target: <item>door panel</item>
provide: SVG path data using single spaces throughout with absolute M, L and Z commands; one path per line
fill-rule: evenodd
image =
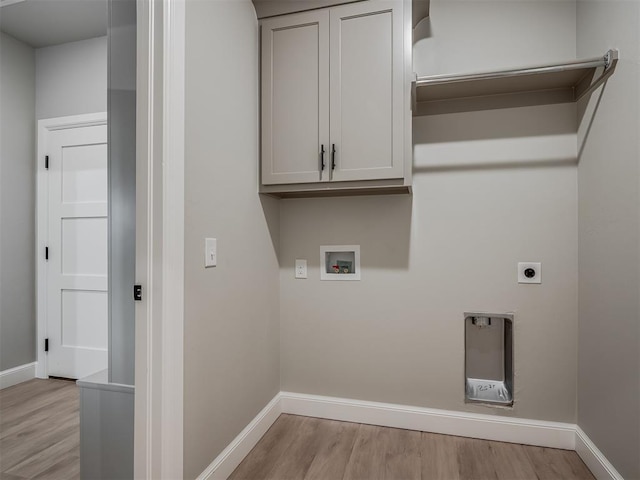
M 49 159 L 48 188 L 48 233 L 49 259 L 47 267 L 47 332 L 49 340 L 48 375 L 72 378 L 80 378 L 107 368 L 108 326 L 107 179 L 107 125 L 100 125 L 50 131 L 48 135 L 47 148 Z
M 355 3 L 331 9 L 331 110 L 331 143 L 336 146 L 335 166 L 331 179 L 336 181 L 403 178 L 403 162 L 403 44 L 402 17 L 398 2 L 381 0 L 373 2 Z
M 262 184 L 304 183 L 323 181 L 322 172 L 320 153 L 322 143 L 328 151 L 329 95 L 328 22 L 330 14 L 326 11 L 319 11 L 266 20 L 261 24 L 262 32 Z
M 107 219 L 98 217 L 88 218 L 74 217 L 74 218 L 61 218 L 61 235 L 62 275 L 92 275 L 107 276 Z
M 107 317 L 107 305 L 108 297 L 107 292 L 75 289 L 63 289 L 61 304 L 62 308 L 61 345 L 67 348 L 82 348 L 107 349 L 108 322 Z
M 106 143 L 96 145 L 82 145 L 65 147 L 61 168 L 62 184 L 62 204 L 70 204 L 92 202 L 107 203 L 107 178 L 106 169 L 107 147 Z

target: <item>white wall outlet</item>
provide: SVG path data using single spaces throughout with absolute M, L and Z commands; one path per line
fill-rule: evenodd
M 305 259 L 296 259 L 295 262 L 295 278 L 300 279 L 306 279 L 307 277 L 307 260 Z
M 217 264 L 217 240 L 214 238 L 205 238 L 205 268 L 211 267 L 215 267 Z
M 537 262 L 519 262 L 517 269 L 518 279 L 518 283 L 533 284 L 541 284 L 541 263 Z

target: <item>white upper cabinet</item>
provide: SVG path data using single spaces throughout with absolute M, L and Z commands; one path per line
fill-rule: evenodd
M 275 194 L 300 192 L 355 191 L 388 191 L 389 187 L 407 191 L 410 184 L 410 124 L 409 98 L 410 80 L 407 74 L 406 36 L 412 33 L 406 31 L 402 0 L 368 0 L 329 8 L 261 20 L 261 61 L 262 103 L 261 136 L 262 142 L 261 163 L 262 167 L 261 192 Z
M 329 11 L 315 11 L 274 18 L 264 22 L 262 28 L 262 180 L 263 184 L 280 184 L 314 182 L 322 181 L 322 145 L 326 150 L 329 140 L 329 53 L 328 49 L 329 35 Z
M 403 176 L 403 59 L 402 42 L 403 38 L 401 4 L 391 1 L 375 1 L 349 4 L 330 9 L 330 67 L 331 77 L 330 100 L 330 139 L 333 156 L 331 179 L 335 181 L 398 178 Z

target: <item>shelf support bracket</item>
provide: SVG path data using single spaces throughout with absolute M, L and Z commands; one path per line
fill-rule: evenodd
M 603 58 L 604 64 L 604 68 L 599 77 L 595 81 L 591 82 L 585 86 L 581 84 L 576 87 L 575 96 L 575 101 L 579 100 L 586 95 L 591 93 L 598 88 L 614 73 L 619 57 L 619 51 L 616 49 L 610 49 Z
M 413 76 L 413 78 L 411 84 L 411 103 L 410 108 L 414 115 L 417 111 L 418 106 L 417 105 L 417 81 L 418 77 L 416 73 L 414 71 Z

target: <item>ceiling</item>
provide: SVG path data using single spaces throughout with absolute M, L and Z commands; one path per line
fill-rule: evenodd
M 106 35 L 108 18 L 107 13 L 107 0 L 0 0 L 0 30 L 5 33 L 35 48 L 61 44 Z

